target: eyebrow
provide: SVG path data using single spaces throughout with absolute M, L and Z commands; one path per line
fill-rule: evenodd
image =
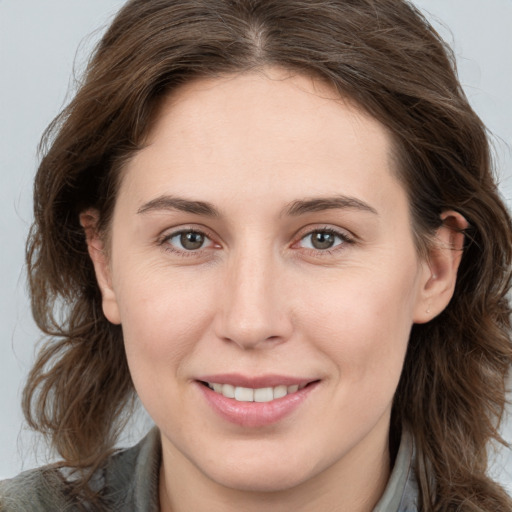
M 209 202 L 190 200 L 173 196 L 164 195 L 156 198 L 146 203 L 139 208 L 137 212 L 138 214 L 142 214 L 150 212 L 163 210 L 178 211 L 199 215 L 210 217 L 220 217 L 218 210 Z
M 372 213 L 378 215 L 377 210 L 365 202 L 351 196 L 338 195 L 338 196 L 319 198 L 296 200 L 287 205 L 281 213 L 281 216 L 299 216 L 304 214 L 336 209 L 354 209 Z M 192 200 L 182 198 L 168 195 L 162 195 L 142 205 L 136 213 L 143 214 L 154 211 L 177 211 L 210 217 L 220 217 L 220 213 L 215 206 L 208 202 Z
M 331 197 L 306 199 L 294 201 L 283 210 L 284 215 L 293 216 L 299 216 L 308 213 L 316 212 L 335 209 L 354 209 L 372 213 L 373 214 L 378 215 L 377 210 L 365 202 L 353 197 L 341 195 Z

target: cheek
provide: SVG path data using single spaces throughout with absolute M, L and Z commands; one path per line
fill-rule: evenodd
M 304 327 L 309 332 L 308 337 L 316 340 L 317 347 L 325 353 L 331 361 L 337 365 L 340 378 L 361 386 L 374 385 L 379 379 L 383 382 L 388 381 L 393 385 L 397 384 L 401 371 L 411 329 L 415 302 L 417 273 L 416 267 L 411 265 L 410 269 L 386 273 L 366 268 L 364 272 L 355 272 L 349 276 L 344 276 L 325 287 L 322 293 L 306 295 L 303 309 Z
M 136 279 L 125 279 L 118 293 L 125 349 L 130 372 L 135 389 L 143 406 L 158 425 L 174 425 L 180 429 L 186 429 L 186 416 L 177 425 L 173 419 L 173 410 L 187 410 L 188 404 L 187 374 L 186 369 L 195 352 L 197 343 L 205 336 L 205 332 L 211 322 L 212 304 L 206 293 L 202 293 L 190 282 L 181 284 L 165 274 L 148 272 L 144 275 L 138 274 Z
M 145 271 L 133 273 L 123 272 L 123 278 L 116 290 L 121 318 L 121 322 L 128 361 L 134 380 L 150 378 L 152 385 L 160 379 L 180 376 L 180 370 L 193 350 L 196 343 L 201 339 L 211 323 L 214 312 L 213 307 L 214 302 L 207 292 L 208 286 L 198 278 L 196 282 L 192 279 L 179 279 L 167 272 L 154 269 L 149 269 Z

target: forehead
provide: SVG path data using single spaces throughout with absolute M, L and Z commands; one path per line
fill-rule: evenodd
M 189 195 L 200 193 L 210 202 L 222 201 L 224 195 L 244 193 L 256 201 L 278 189 L 284 200 L 292 201 L 298 196 L 321 194 L 344 193 L 367 199 L 380 195 L 383 201 L 390 188 L 402 187 L 395 178 L 391 137 L 383 125 L 320 80 L 307 76 L 292 74 L 280 69 L 270 69 L 212 79 L 198 79 L 179 88 L 163 101 L 144 146 L 127 165 L 123 182 L 144 200 L 149 200 L 151 195 L 166 193 Z

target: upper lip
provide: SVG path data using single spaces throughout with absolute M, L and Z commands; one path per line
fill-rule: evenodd
M 305 378 L 282 375 L 275 374 L 271 374 L 256 376 L 250 376 L 232 373 L 227 373 L 225 374 L 206 375 L 198 378 L 197 380 L 210 383 L 229 384 L 235 387 L 242 387 L 255 389 L 269 387 L 275 387 L 281 385 L 291 386 L 294 385 L 304 385 L 320 379 Z

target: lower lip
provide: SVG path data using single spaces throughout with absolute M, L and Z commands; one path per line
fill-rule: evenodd
M 243 427 L 254 428 L 269 426 L 278 422 L 288 416 L 302 404 L 319 382 L 314 382 L 295 392 L 284 397 L 267 402 L 244 402 L 225 397 L 221 394 L 200 383 L 196 382 L 210 406 L 224 419 L 232 423 Z

